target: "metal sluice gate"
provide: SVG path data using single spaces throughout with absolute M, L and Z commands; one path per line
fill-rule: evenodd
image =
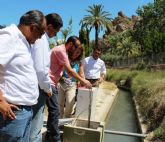
M 130 132 L 116 131 L 108 130 L 104 130 L 104 133 L 108 134 L 121 135 L 125 136 L 138 137 L 143 138 L 147 137 L 147 134 L 132 133 Z M 72 121 L 76 120 L 73 118 L 62 118 L 64 119 L 59 119 L 59 126 L 61 126 L 67 124 L 72 123 Z

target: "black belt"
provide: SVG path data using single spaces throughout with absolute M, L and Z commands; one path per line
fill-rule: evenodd
M 94 83 L 99 80 L 99 78 L 97 79 L 87 79 L 86 77 L 86 81 L 87 80 L 91 83 L 93 84 Z
M 20 109 L 31 109 L 32 107 L 32 106 L 20 105 L 15 105 Z

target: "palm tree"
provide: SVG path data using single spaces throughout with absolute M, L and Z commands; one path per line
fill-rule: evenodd
M 103 10 L 104 6 L 100 4 L 96 5 L 95 4 L 92 6 L 88 6 L 89 9 L 86 11 L 89 12 L 89 15 L 85 15 L 83 19 L 81 20 L 84 25 L 88 27 L 89 25 L 89 29 L 93 28 L 94 26 L 95 30 L 95 44 L 97 48 L 98 46 L 98 35 L 101 29 L 102 31 L 106 26 L 107 24 L 111 22 L 111 18 L 109 18 L 110 14 L 108 12 L 104 11 Z

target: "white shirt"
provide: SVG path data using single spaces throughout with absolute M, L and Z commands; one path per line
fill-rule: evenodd
M 30 46 L 26 39 L 19 29 L 14 24 L 10 26 L 0 30 L 0 90 L 2 90 L 3 94 L 3 95 L 8 102 L 17 105 L 25 105 L 29 106 L 33 105 L 37 103 L 38 94 L 38 83 L 36 73 L 33 66 L 33 62 L 30 51 Z
M 37 75 L 40 88 L 44 90 L 47 93 L 51 92 L 51 87 L 50 80 L 48 72 L 49 72 L 50 64 L 50 50 L 49 48 L 48 37 L 46 33 L 42 36 L 42 38 L 37 40 L 32 46 L 32 56 L 34 63 L 34 67 L 36 71 Z
M 82 62 L 82 63 L 84 70 L 85 78 L 90 79 L 98 79 L 100 78 L 100 74 L 106 74 L 106 69 L 104 61 L 99 58 L 96 60 L 91 56 L 90 57 L 86 57 Z

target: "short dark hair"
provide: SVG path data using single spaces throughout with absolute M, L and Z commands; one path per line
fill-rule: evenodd
M 41 11 L 36 10 L 32 10 L 30 11 L 29 11 L 23 15 L 20 19 L 20 20 L 19 24 L 22 25 L 26 25 L 27 26 L 31 24 L 35 24 L 39 26 L 40 27 L 42 27 L 43 22 L 45 18 L 45 17 Z
M 80 41 L 78 37 L 76 36 L 71 36 L 67 39 L 66 44 L 70 42 L 72 42 L 74 45 L 78 39 Z
M 61 17 L 59 17 L 61 16 L 56 13 L 52 13 L 50 14 L 49 14 L 45 16 L 47 23 L 47 25 L 51 24 L 54 28 L 62 27 L 63 26 L 63 22 Z
M 96 51 L 102 52 L 102 49 L 97 47 L 93 48 L 93 51 L 98 50 Z
M 6 28 L 5 27 L 5 26 L 0 25 L 0 29 Z

